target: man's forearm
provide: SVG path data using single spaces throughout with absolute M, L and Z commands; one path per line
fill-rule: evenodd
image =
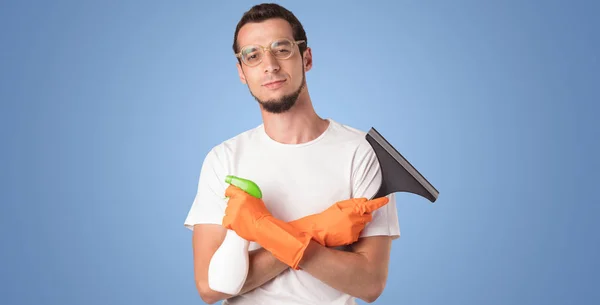
M 325 247 L 313 241 L 311 241 L 299 266 L 302 269 L 333 288 L 371 303 L 380 295 L 384 288 L 387 275 L 386 271 L 377 269 L 378 264 L 373 263 L 365 256 L 359 253 L 347 252 Z
M 249 252 L 250 263 L 248 276 L 239 294 L 243 294 L 260 286 L 272 279 L 290 267 L 277 259 L 268 251 L 262 248 Z

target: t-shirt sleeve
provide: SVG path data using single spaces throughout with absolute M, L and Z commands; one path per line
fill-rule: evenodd
M 226 207 L 225 192 L 227 185 L 225 181 L 225 171 L 221 161 L 216 153 L 216 149 L 212 149 L 207 155 L 204 160 L 201 169 L 197 188 L 197 192 L 193 201 L 190 209 L 184 222 L 184 226 L 192 231 L 195 224 L 222 224 L 222 220 L 224 216 L 224 212 Z
M 353 189 L 353 198 L 365 197 L 369 199 L 376 194 L 381 184 L 382 178 L 381 168 L 376 155 L 372 147 L 365 138 L 358 146 L 354 159 L 352 175 Z M 372 221 L 367 224 L 361 233 L 359 237 L 378 236 L 378 235 L 391 236 L 395 239 L 400 238 L 400 230 L 396 204 L 396 197 L 393 193 L 387 196 L 390 202 L 372 213 Z

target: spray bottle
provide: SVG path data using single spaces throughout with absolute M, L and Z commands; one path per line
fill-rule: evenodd
M 246 279 L 249 268 L 249 260 L 248 251 L 250 242 L 242 238 L 233 230 L 227 230 L 224 241 L 214 254 L 209 264 L 208 277 L 209 287 L 213 290 L 232 295 L 235 295 L 239 293 Z M 253 196 L 257 198 L 262 198 L 262 193 L 259 187 L 252 181 L 234 176 L 228 175 L 225 180 L 226 183 L 236 186 Z

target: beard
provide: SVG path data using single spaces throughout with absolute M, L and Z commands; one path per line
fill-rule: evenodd
M 291 93 L 283 96 L 277 99 L 261 100 L 250 90 L 251 94 L 255 99 L 262 107 L 266 111 L 272 113 L 283 113 L 291 109 L 295 105 L 302 90 L 306 84 L 305 73 L 303 70 L 303 76 L 302 81 L 298 89 Z

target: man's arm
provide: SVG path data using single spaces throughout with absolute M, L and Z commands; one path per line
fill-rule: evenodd
M 234 296 L 210 289 L 208 282 L 208 271 L 210 260 L 225 239 L 226 231 L 221 225 L 211 224 L 203 224 L 201 225 L 195 225 L 193 231 L 193 245 L 194 271 L 196 286 L 202 300 L 208 304 L 212 304 L 216 302 Z M 261 248 L 253 251 L 249 251 L 249 269 L 247 278 L 239 294 L 243 294 L 267 282 L 288 268 L 288 266 L 277 259 L 269 252 Z
M 333 288 L 363 300 L 369 303 L 374 302 L 382 293 L 386 285 L 392 238 L 388 236 L 372 236 L 361 238 L 352 245 L 352 252 L 346 252 L 325 247 L 316 242 L 312 241 L 306 250 L 304 256 L 299 265 L 302 269 Z

